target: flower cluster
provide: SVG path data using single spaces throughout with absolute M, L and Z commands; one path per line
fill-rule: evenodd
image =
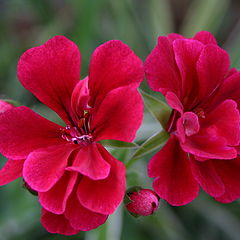
M 104 223 L 109 215 L 113 213 L 124 198 L 126 181 L 124 164 L 113 157 L 99 141 L 104 140 L 113 140 L 132 142 L 143 119 L 143 105 L 142 98 L 137 89 L 144 77 L 144 70 L 149 85 L 153 91 L 161 92 L 172 110 L 165 129 L 170 136 L 166 144 L 150 161 L 148 167 L 149 177 L 154 178 L 153 187 L 155 191 L 141 188 L 137 191 L 127 192 L 128 201 L 125 207 L 133 214 L 146 216 L 155 212 L 159 205 L 159 197 L 176 206 L 187 204 L 197 197 L 200 187 L 217 200 L 224 203 L 232 202 L 240 197 L 240 159 L 238 155 L 240 147 L 240 87 L 240 72 L 231 68 L 228 53 L 219 47 L 215 39 L 209 32 L 204 31 L 196 34 L 193 38 L 189 39 L 177 34 L 171 34 L 165 37 L 159 37 L 157 45 L 146 59 L 145 65 L 122 41 L 112 40 L 98 47 L 92 55 L 88 76 L 80 81 L 80 52 L 75 44 L 63 36 L 56 36 L 43 45 L 28 50 L 21 57 L 18 64 L 18 77 L 23 86 L 33 94 L 43 103 L 57 113 L 65 124 L 59 125 L 48 120 L 24 106 L 16 107 L 9 103 L 0 100 L 0 151 L 8 160 L 0 172 L 0 185 L 4 185 L 22 176 L 26 188 L 37 194 L 42 208 L 41 222 L 48 232 L 69 235 L 93 229 Z
M 166 37 L 159 37 L 157 45 L 148 57 L 145 63 L 145 70 L 148 83 L 153 90 L 161 92 L 165 97 L 167 102 L 173 109 L 166 129 L 170 134 L 170 138 L 166 144 L 150 161 L 148 168 L 149 177 L 155 178 L 153 187 L 160 197 L 166 200 L 173 205 L 182 205 L 188 203 L 198 196 L 199 186 L 218 201 L 225 203 L 231 202 L 240 197 L 240 160 L 238 153 L 240 138 L 240 117 L 239 113 L 240 95 L 239 89 L 240 79 L 240 73 L 235 69 L 230 69 L 230 61 L 227 52 L 219 47 L 214 37 L 208 32 L 203 31 L 196 34 L 191 40 L 177 34 L 171 34 Z
M 112 139 L 130 142 L 135 138 L 136 131 L 142 122 L 143 112 L 143 103 L 137 88 L 143 79 L 143 69 L 142 62 L 126 45 L 119 41 L 110 41 L 97 48 L 92 57 L 88 77 L 80 81 L 80 54 L 76 45 L 64 37 L 58 35 L 40 47 L 33 48 L 24 53 L 18 64 L 18 77 L 23 86 L 35 95 L 38 99 L 56 112 L 67 125 L 61 126 L 49 121 L 26 107 L 16 107 L 6 108 L 4 113 L 0 114 L 0 152 L 9 159 L 0 173 L 0 184 L 3 185 L 23 175 L 26 187 L 38 193 L 39 201 L 42 207 L 41 223 L 49 232 L 70 235 L 95 228 L 105 222 L 109 214 L 113 213 L 123 199 L 125 191 L 125 166 L 113 157 L 108 152 L 98 141 L 105 139 Z

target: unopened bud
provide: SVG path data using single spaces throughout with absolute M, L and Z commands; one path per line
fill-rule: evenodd
M 159 198 L 155 192 L 149 189 L 143 189 L 139 187 L 135 187 L 135 189 L 133 188 L 126 193 L 124 201 L 127 209 L 130 213 L 132 215 L 136 217 L 141 216 L 147 216 L 152 214 L 158 209 L 159 205 Z

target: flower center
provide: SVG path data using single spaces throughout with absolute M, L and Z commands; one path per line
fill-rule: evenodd
M 197 108 L 192 111 L 200 118 L 204 118 L 203 119 L 205 118 L 205 114 L 203 109 L 201 108 Z
M 89 114 L 86 112 L 82 118 L 77 122 L 76 126 L 73 127 L 68 125 L 63 129 L 61 129 L 62 133 L 62 138 L 67 141 L 76 144 L 80 144 L 84 146 L 85 146 L 93 142 L 93 137 L 89 129 Z

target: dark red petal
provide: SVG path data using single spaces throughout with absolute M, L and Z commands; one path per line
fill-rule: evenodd
M 167 91 L 166 97 L 165 95 L 167 103 L 171 106 L 169 107 L 171 107 L 176 110 L 182 114 L 183 112 L 183 106 L 178 97 L 174 93 L 169 91 L 168 93 Z
M 78 192 L 78 197 L 81 204 L 88 209 L 95 212 L 107 215 L 112 214 L 121 202 L 123 199 L 125 191 L 125 186 L 126 182 L 125 177 L 125 169 L 124 164 L 120 162 L 111 156 L 104 147 L 98 144 L 99 150 L 104 158 L 111 166 L 111 170 L 109 175 L 106 179 L 95 181 L 90 179 L 86 177 L 83 177 L 79 185 Z
M 44 207 L 46 210 L 51 212 L 55 214 L 63 214 L 65 210 L 67 201 L 74 187 L 77 177 L 77 173 L 69 172 L 65 172 L 63 176 L 61 178 L 49 191 L 45 192 L 39 192 L 38 197 L 39 195 L 39 201 L 42 207 Z
M 93 143 L 80 149 L 75 157 L 74 161 L 73 166 L 69 167 L 66 168 L 66 170 L 76 171 L 82 174 L 83 175 L 95 180 L 105 179 L 109 174 L 110 170 L 110 166 L 108 162 L 106 162 L 99 151 L 96 143 Z
M 7 184 L 22 176 L 22 174 L 23 164 L 25 160 L 11 160 L 9 159 L 4 166 L 0 171 L 0 186 Z
M 97 98 L 99 104 L 106 94 L 113 89 L 135 83 L 136 87 L 139 86 L 140 82 L 143 81 L 144 75 L 143 67 L 142 62 L 134 53 L 128 46 L 117 40 L 112 40 L 98 47 L 93 53 L 90 65 L 89 76 L 89 84 L 90 94 L 92 98 L 92 104 L 93 106 Z
M 63 139 L 61 139 L 60 130 L 61 126 L 47 120 L 26 107 L 17 107 L 9 110 L 3 114 L 0 114 L 0 152 L 8 158 L 13 159 L 23 159 L 27 157 L 29 153 L 39 148 L 45 147 L 49 146 L 63 143 Z
M 201 128 L 198 134 L 188 137 L 184 143 L 182 143 L 182 148 L 187 152 L 197 156 L 201 158 L 218 159 L 231 159 L 237 157 L 237 151 L 233 146 L 239 145 L 240 127 L 239 122 L 240 118 L 236 103 L 232 100 L 227 100 L 219 104 L 216 108 L 206 115 L 206 119 L 201 122 Z
M 42 209 L 41 223 L 48 232 L 52 233 L 56 233 L 66 235 L 73 235 L 78 233 L 80 231 L 73 228 L 72 227 L 69 222 L 62 213 L 61 215 L 54 214 L 45 210 L 46 209 Z
M 240 88 L 235 86 L 239 86 L 240 84 L 240 72 L 239 72 L 229 76 L 227 79 L 225 79 L 223 83 L 220 87 L 211 105 L 215 107 L 217 105 L 223 101 L 227 99 L 232 99 L 237 102 L 238 106 L 239 104 L 238 108 L 240 108 Z
M 214 158 L 221 159 L 231 159 L 236 157 L 237 153 L 237 152 L 234 147 L 228 146 L 226 140 L 222 137 L 217 134 L 217 128 L 213 126 L 212 126 L 207 129 L 201 129 L 198 134 L 196 134 L 187 138 L 186 139 L 184 143 L 181 142 L 181 146 L 185 152 L 190 153 L 204 159 L 216 159 Z
M 100 106 L 96 109 L 92 117 L 91 128 L 96 139 L 98 141 L 105 139 L 112 139 L 129 142 L 133 141 L 136 135 L 136 132 L 140 126 L 142 122 L 143 116 L 143 102 L 141 96 L 138 91 L 134 88 L 128 86 L 126 87 L 122 87 L 115 89 L 108 93 L 102 102 Z
M 70 155 L 74 149 L 74 145 L 70 143 L 71 144 L 65 144 L 36 150 L 29 155 L 24 164 L 23 175 L 24 179 L 33 190 L 40 192 L 46 192 L 61 178 L 64 173 L 67 163 L 68 159 Z
M 161 92 L 164 94 L 169 91 L 174 92 L 179 98 L 180 94 L 181 79 L 180 78 L 178 69 L 176 65 L 172 45 L 167 37 L 159 37 L 158 40 L 157 46 L 155 47 L 147 58 L 144 65 L 145 69 L 146 76 L 148 83 L 152 90 L 157 91 L 161 88 Z
M 207 45 L 203 50 L 201 53 L 196 66 L 199 79 L 201 86 L 198 90 L 199 92 L 199 98 L 203 98 L 209 96 L 223 81 L 229 69 L 230 65 L 230 61 L 229 56 L 227 52 L 216 45 Z
M 196 161 L 193 157 L 191 161 L 193 173 L 196 180 L 200 185 L 203 189 L 205 191 L 210 195 L 214 197 L 216 197 L 220 196 L 225 192 L 225 188 L 223 183 L 216 170 L 213 163 L 214 160 L 207 160 L 203 162 Z
M 83 117 L 84 111 L 85 110 L 88 108 L 89 95 L 88 82 L 88 77 L 86 77 L 86 78 L 78 82 L 78 84 L 76 85 L 72 94 L 71 101 L 71 105 L 73 112 L 77 115 L 74 117 L 78 117 L 74 120 L 77 120 L 82 117 Z
M 108 216 L 106 215 L 101 214 L 93 212 L 83 207 L 79 202 L 77 196 L 74 191 L 74 193 L 70 196 L 67 206 L 65 214 L 64 214 L 66 218 L 67 218 L 74 229 L 78 229 L 82 231 L 88 231 L 96 228 L 100 225 L 104 224 L 107 219 Z
M 207 127 L 212 125 L 216 127 L 216 133 L 217 135 L 225 138 L 226 140 L 226 144 L 230 146 L 235 146 L 239 145 L 240 137 L 240 116 L 238 108 L 237 110 L 237 105 L 235 101 L 231 100 L 226 100 L 220 104 L 206 116 L 206 121 L 202 122 L 205 124 L 202 127 L 206 126 Z
M 156 177 L 153 183 L 153 187 L 156 192 L 160 197 L 164 199 L 172 205 L 177 206 L 186 204 L 190 202 L 196 198 L 198 194 L 199 190 L 199 186 L 193 176 L 187 153 L 183 152 L 180 146 L 177 138 L 172 134 L 170 138 L 164 147 L 151 159 L 148 166 L 148 173 L 149 177 Z
M 56 36 L 40 46 L 30 49 L 23 54 L 20 59 L 18 65 L 18 77 L 23 86 L 35 95 L 38 99 L 58 113 L 61 118 L 67 123 L 69 123 L 69 115 L 71 104 L 71 96 L 75 86 L 80 79 L 80 53 L 77 46 L 74 43 L 63 36 Z
M 239 198 L 240 198 L 240 189 L 239 185 L 240 181 L 240 159 L 239 157 L 233 160 L 225 161 L 214 160 L 214 166 L 223 183 L 225 187 L 225 193 L 221 196 L 216 198 L 217 201 L 224 203 L 229 203 Z
M 184 143 L 186 139 L 185 129 L 183 124 L 183 120 L 181 116 L 177 121 L 177 126 L 176 124 L 177 128 L 177 135 L 180 141 Z
M 196 33 L 194 37 L 192 38 L 195 40 L 197 40 L 201 42 L 206 45 L 207 44 L 217 44 L 217 42 L 215 38 L 210 32 L 206 31 L 201 31 L 197 33 Z
M 195 40 L 187 39 L 178 39 L 173 42 L 173 47 L 175 55 L 175 59 L 181 75 L 182 81 L 182 87 L 181 85 L 182 93 L 182 104 L 186 107 L 184 108 L 189 109 L 196 104 L 198 100 L 198 96 L 199 88 L 202 87 L 201 83 L 199 83 L 199 82 L 196 71 L 196 64 L 200 54 L 204 46 L 201 42 Z

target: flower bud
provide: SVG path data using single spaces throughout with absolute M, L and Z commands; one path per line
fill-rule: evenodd
M 152 214 L 158 209 L 159 205 L 159 198 L 155 192 L 149 189 L 143 189 L 139 187 L 135 187 L 135 189 L 130 189 L 132 190 L 127 191 L 124 201 L 127 209 L 130 213 L 132 215 L 136 217 L 141 216 L 147 216 Z

